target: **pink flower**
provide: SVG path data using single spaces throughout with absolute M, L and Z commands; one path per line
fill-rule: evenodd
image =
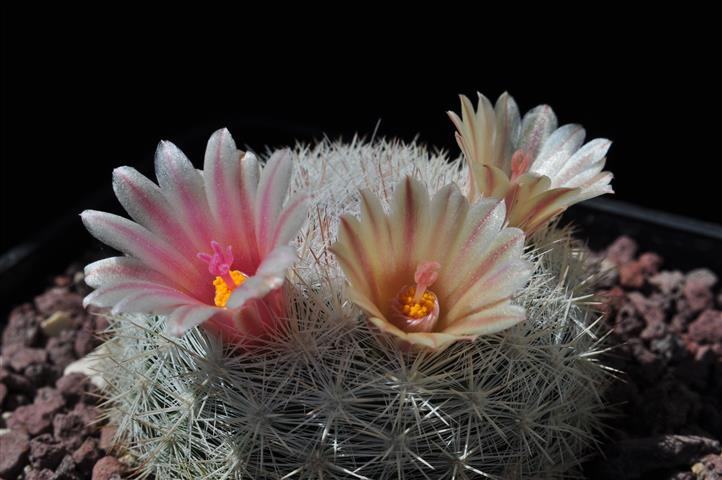
M 94 237 L 127 255 L 100 260 L 85 267 L 86 282 L 97 289 L 85 298 L 84 304 L 112 308 L 113 313 L 146 313 L 168 315 L 168 330 L 177 336 L 202 322 L 229 341 L 239 341 L 242 337 L 261 335 L 275 325 L 283 310 L 282 287 L 287 271 L 297 259 L 295 249 L 289 245 L 306 220 L 306 196 L 298 196 L 285 203 L 292 172 L 292 159 L 287 151 L 275 152 L 261 171 L 255 155 L 238 151 L 229 132 L 224 129 L 214 133 L 207 144 L 203 171 L 196 170 L 186 156 L 172 143 L 160 142 L 154 158 L 158 186 L 131 167 L 120 167 L 113 172 L 113 186 L 118 199 L 134 221 L 108 213 L 88 210 L 81 214 L 84 224 Z
M 504 202 L 484 198 L 471 206 L 455 185 L 445 186 L 431 198 L 421 183 L 409 177 L 397 186 L 393 196 L 390 214 L 386 214 L 378 198 L 367 191 L 361 191 L 361 219 L 342 216 L 338 240 L 332 249 L 349 282 L 348 297 L 369 314 L 369 321 L 381 331 L 396 337 L 405 346 L 441 349 L 461 339 L 472 339 L 479 335 L 498 332 L 525 319 L 524 309 L 511 303 L 512 296 L 529 281 L 531 267 L 522 257 L 525 234 L 518 228 L 504 228 L 505 209 Z
M 453 112 L 447 112 L 457 129 L 456 139 L 465 156 L 470 172 L 470 198 L 488 197 L 506 200 L 509 225 L 521 228 L 528 234 L 533 233 L 572 204 L 613 191 L 610 182 L 613 176 L 610 172 L 602 171 L 611 142 L 605 139 L 595 139 L 583 145 L 585 131 L 580 125 L 570 124 L 557 128 L 557 119 L 550 107 L 543 105 L 531 110 L 521 119 L 517 105 L 512 97 L 504 92 L 494 107 L 486 97 L 480 94 L 476 112 L 468 97 L 461 96 L 461 118 Z

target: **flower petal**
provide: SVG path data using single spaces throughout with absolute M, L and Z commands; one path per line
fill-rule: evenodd
M 292 159 L 289 150 L 281 150 L 273 153 L 261 174 L 256 200 L 256 235 L 261 258 L 273 248 L 273 234 L 277 227 L 284 200 L 287 194 L 293 168 Z
M 549 176 L 552 180 L 552 186 L 556 188 L 555 178 L 557 174 L 563 167 L 569 158 L 577 151 L 584 141 L 585 135 L 585 131 L 580 125 L 574 124 L 568 124 L 559 128 L 552 133 L 542 146 L 538 156 L 534 159 L 529 171 L 536 174 Z
M 517 105 L 513 98 L 505 91 L 498 99 L 494 108 L 496 115 L 496 133 L 494 141 L 494 158 L 498 160 L 500 169 L 504 172 L 511 172 L 511 158 L 519 141 L 521 130 L 521 123 L 519 110 Z
M 193 240 L 194 235 L 185 228 L 176 219 L 176 210 L 172 208 L 157 185 L 131 167 L 119 167 L 113 171 L 113 188 L 117 197 L 124 208 L 134 221 L 160 236 L 189 258 L 194 257 L 196 252 Z
M 194 247 L 197 252 L 205 251 L 217 232 L 208 206 L 203 177 L 193 166 L 186 156 L 173 143 L 162 141 L 158 146 L 155 157 L 155 165 L 156 175 L 163 194 L 169 204 L 176 209 L 175 217 L 191 236 Z
M 309 197 L 304 194 L 293 196 L 289 201 L 280 214 L 277 221 L 276 226 L 271 238 L 271 244 L 272 248 L 290 243 L 295 239 L 307 219 Z
M 80 214 L 84 224 L 91 234 L 102 242 L 118 250 L 135 257 L 149 268 L 170 279 L 195 296 L 201 295 L 204 291 L 203 286 L 199 281 L 199 272 L 176 250 L 162 239 L 138 224 L 119 216 L 103 212 L 87 210 Z
M 250 299 L 263 297 L 268 293 L 279 288 L 283 285 L 288 269 L 297 261 L 297 257 L 295 249 L 288 245 L 282 245 L 269 253 L 259 267 L 254 276 L 249 278 L 233 291 L 227 303 L 228 308 L 240 308 Z
M 552 109 L 547 105 L 541 105 L 527 112 L 523 118 L 518 148 L 521 149 L 533 159 L 537 157 L 543 144 L 549 136 L 557 127 L 557 119 Z
M 181 336 L 188 330 L 206 321 L 215 315 L 219 313 L 219 309 L 201 304 L 195 305 L 184 305 L 174 310 L 167 319 L 166 329 L 169 334 L 175 336 Z
M 611 145 L 610 140 L 598 138 L 587 143 L 569 158 L 555 176 L 553 186 L 560 186 L 572 188 L 582 186 L 590 179 L 599 173 L 603 169 L 605 161 L 605 156 Z
M 169 283 L 169 279 L 163 275 L 146 267 L 142 262 L 134 258 L 128 257 L 110 257 L 92 263 L 86 266 L 84 270 L 84 280 L 86 284 L 94 288 L 130 280 L 139 280 L 148 281 L 156 283 Z

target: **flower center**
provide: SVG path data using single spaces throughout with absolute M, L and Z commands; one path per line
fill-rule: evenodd
M 439 315 L 439 303 L 436 294 L 427 289 L 436 281 L 440 267 L 439 262 L 422 262 L 417 267 L 414 277 L 416 285 L 412 286 L 404 286 L 394 300 L 392 306 L 395 323 L 399 328 L 406 332 L 429 332 L 433 330 Z
M 432 292 L 427 290 L 423 293 L 418 301 L 415 299 L 416 295 L 417 287 L 413 286 L 403 288 L 398 297 L 402 313 L 411 319 L 419 319 L 426 316 L 431 312 L 432 312 L 437 301 L 436 295 Z
M 208 269 L 210 273 L 216 276 L 213 282 L 215 290 L 214 302 L 216 306 L 223 308 L 225 307 L 233 290 L 244 282 L 249 277 L 238 270 L 230 270 L 234 259 L 231 246 L 227 246 L 224 251 L 216 241 L 211 241 L 211 247 L 214 251 L 213 255 L 201 252 L 197 254 L 198 258 L 208 264 Z

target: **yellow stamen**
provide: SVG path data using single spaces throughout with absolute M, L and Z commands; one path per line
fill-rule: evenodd
M 230 289 L 221 276 L 217 276 L 213 282 L 215 289 L 215 295 L 214 299 L 215 305 L 222 308 L 225 307 L 231 294 L 234 289 Z M 236 286 L 236 287 L 242 284 L 247 278 L 244 274 L 237 270 L 232 270 L 230 274 Z
M 406 317 L 413 319 L 418 319 L 426 316 L 433 312 L 436 300 L 436 297 L 434 293 L 428 290 L 424 292 L 421 298 L 418 302 L 413 301 L 417 290 L 415 286 L 411 286 L 399 294 L 399 301 L 401 305 L 401 310 Z

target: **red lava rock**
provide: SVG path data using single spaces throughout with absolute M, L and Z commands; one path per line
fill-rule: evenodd
M 25 480 L 53 480 L 54 472 L 49 469 L 37 470 L 33 469 L 28 472 L 25 476 Z
M 606 252 L 606 258 L 613 263 L 618 266 L 631 261 L 635 257 L 638 247 L 637 243 L 631 238 L 627 236 L 620 236 L 613 244 L 609 246 Z
M 82 296 L 76 293 L 70 291 L 66 288 L 59 287 L 55 287 L 48 290 L 42 294 L 35 297 L 35 305 L 39 313 L 44 316 L 48 316 L 57 311 L 79 312 L 82 311 Z
M 627 301 L 622 306 L 618 311 L 615 318 L 614 332 L 624 338 L 628 336 L 633 335 L 640 331 L 644 328 L 644 323 L 638 314 L 636 309 L 632 303 Z
M 722 342 L 722 311 L 714 310 L 709 309 L 702 312 L 698 317 L 689 327 L 689 338 L 694 341 L 700 343 L 713 343 Z
M 72 282 L 72 278 L 68 275 L 57 275 L 53 280 L 55 286 L 60 287 L 66 287 L 70 286 Z
M 77 333 L 74 343 L 74 351 L 78 358 L 82 358 L 93 350 L 98 344 L 96 337 L 92 333 L 82 330 Z
M 47 362 L 47 353 L 44 349 L 34 348 L 23 348 L 15 351 L 9 358 L 9 365 L 17 372 L 23 372 L 29 365 L 40 364 Z
M 72 455 L 73 460 L 81 471 L 90 471 L 91 469 L 101 456 L 101 452 L 98 448 L 98 441 L 91 437 L 90 438 L 86 438 L 79 448 L 74 451 Z
M 92 430 L 92 427 L 97 423 L 98 419 L 98 410 L 95 406 L 84 403 L 77 403 L 71 412 L 72 413 L 80 417 L 85 424 Z
M 715 274 L 708 270 L 704 269 L 696 269 L 687 274 L 683 291 L 684 297 L 689 307 L 693 312 L 697 312 L 713 306 L 713 294 L 712 290 L 718 280 Z
M 679 271 L 662 271 L 650 277 L 648 281 L 652 285 L 664 295 L 676 298 L 681 294 L 685 281 L 685 277 L 683 273 Z
M 74 341 L 76 332 L 69 330 L 63 330 L 59 336 L 49 339 L 46 348 L 51 362 L 59 367 L 64 368 L 77 359 L 74 348 Z
M 0 367 L 0 383 L 4 384 L 8 388 L 9 392 L 18 393 L 31 393 L 36 389 L 29 380 L 21 375 L 13 373 Z
M 120 480 L 124 469 L 122 464 L 114 457 L 110 456 L 107 456 L 100 459 L 94 466 L 92 476 L 92 480 Z
M 60 463 L 64 456 L 68 453 L 61 443 L 56 441 L 51 434 L 43 434 L 33 438 L 30 442 L 30 463 L 34 468 L 39 470 L 46 469 L 55 469 Z
M 61 394 L 65 397 L 69 404 L 73 404 L 85 397 L 87 392 L 91 389 L 92 385 L 86 375 L 77 372 L 75 373 L 71 373 L 60 378 L 56 383 L 56 387 Z
M 117 431 L 117 427 L 113 425 L 106 425 L 101 428 L 100 432 L 99 447 L 107 452 L 111 451 L 114 445 L 114 437 Z
M 77 449 L 82 444 L 84 436 L 88 434 L 90 430 L 83 417 L 73 412 L 65 414 L 60 414 L 56 415 L 52 422 L 54 435 L 55 439 L 59 441 L 70 451 Z
M 9 345 L 18 344 L 30 347 L 38 344 L 41 337 L 40 321 L 35 310 L 31 304 L 27 303 L 13 309 L 8 319 L 8 322 L 3 332 L 2 341 L 3 348 L 7 348 Z
M 658 273 L 659 269 L 663 263 L 662 257 L 654 253 L 647 252 L 639 256 L 638 261 L 646 275 L 650 276 Z
M 638 261 L 633 261 L 621 265 L 619 268 L 619 281 L 622 286 L 627 288 L 636 289 L 640 288 L 644 285 L 645 279 L 645 274 L 643 266 Z
M 56 470 L 54 475 L 53 480 L 81 480 L 82 476 L 77 472 L 76 465 L 71 455 L 66 455 L 63 459 L 60 464 Z
M 0 473 L 0 477 L 9 478 L 14 478 L 19 475 L 23 468 L 27 463 L 27 458 L 30 447 L 29 446 L 28 437 L 23 433 L 11 431 L 0 436 Z
M 35 401 L 31 404 L 18 407 L 7 420 L 8 427 L 14 430 L 24 431 L 33 436 L 49 431 L 53 421 L 53 416 L 65 406 L 65 401 L 57 392 L 51 393 L 52 389 L 44 388 L 40 390 Z

